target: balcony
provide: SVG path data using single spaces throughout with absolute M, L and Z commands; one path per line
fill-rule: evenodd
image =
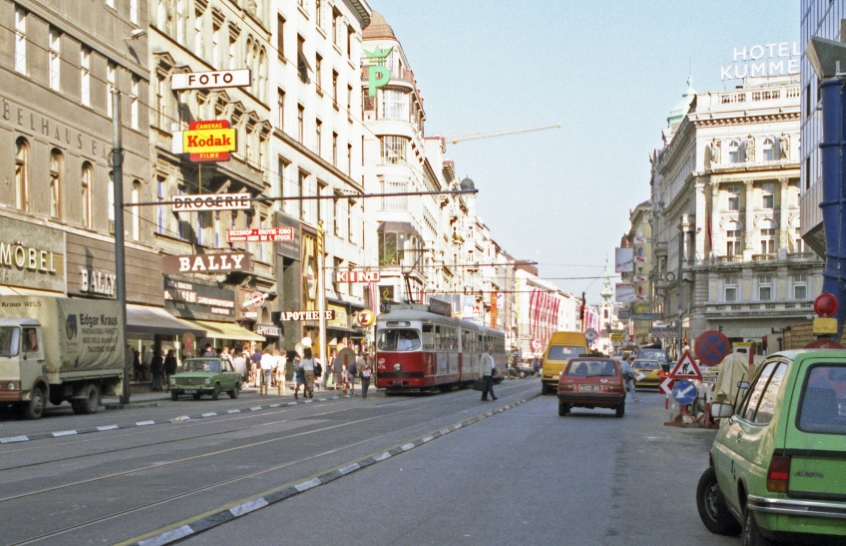
M 774 261 L 778 259 L 778 254 L 771 254 L 752 254 L 752 262 L 759 262 Z

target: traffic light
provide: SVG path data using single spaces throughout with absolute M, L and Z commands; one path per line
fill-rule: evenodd
M 580 305 L 580 320 L 583 321 L 585 317 L 585 305 Z
M 762 337 L 762 347 L 765 353 L 767 351 L 768 343 L 768 338 L 766 335 Z
M 684 337 L 686 338 L 683 338 L 683 345 L 687 346 L 689 343 L 689 342 L 688 338 Z

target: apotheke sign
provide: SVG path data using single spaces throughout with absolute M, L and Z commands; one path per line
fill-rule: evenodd
M 320 311 L 283 311 L 281 313 L 280 320 L 284 322 L 287 321 L 317 321 L 320 317 Z M 335 310 L 328 310 L 324 312 L 324 320 L 333 320 L 335 317 Z

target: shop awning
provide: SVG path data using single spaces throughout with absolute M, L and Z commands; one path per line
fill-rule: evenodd
M 266 338 L 262 336 L 233 323 L 195 320 L 186 320 L 184 321 L 206 330 L 205 338 L 215 339 L 265 342 Z
M 62 292 L 48 291 L 28 288 L 7 286 L 5 285 L 0 285 L 0 296 L 42 296 L 63 297 L 67 296 Z
M 189 321 L 183 320 L 173 316 L 162 308 L 127 304 L 127 333 L 180 336 L 190 332 L 198 338 L 206 337 L 206 329 L 193 324 Z

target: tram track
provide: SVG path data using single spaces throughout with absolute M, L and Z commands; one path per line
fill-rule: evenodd
M 214 490 L 221 487 L 256 477 L 264 474 L 347 450 L 357 446 L 421 427 L 419 422 L 406 427 L 375 435 L 326 450 L 316 454 L 309 454 L 297 459 L 209 484 L 137 506 L 121 510 L 76 524 L 11 543 L 7 546 L 24 546 L 59 537 L 68 533 L 142 512 L 171 502 Z M 314 434 L 337 428 L 394 416 L 416 410 L 419 404 L 413 404 L 415 406 L 385 415 L 380 415 L 338 424 L 298 433 L 281 438 L 250 444 L 254 446 L 310 434 Z M 51 492 L 63 488 L 92 483 L 97 480 L 86 480 L 76 483 L 1 499 L 0 503 L 13 500 Z M 231 448 L 167 463 L 169 465 L 246 448 L 251 446 L 240 446 L 236 448 Z M 117 473 L 100 479 L 108 479 L 166 466 L 159 464 L 122 473 Z M 499 398 L 505 400 L 514 396 L 523 396 L 524 392 L 503 395 Z M 394 405 L 389 402 L 380 405 Z

